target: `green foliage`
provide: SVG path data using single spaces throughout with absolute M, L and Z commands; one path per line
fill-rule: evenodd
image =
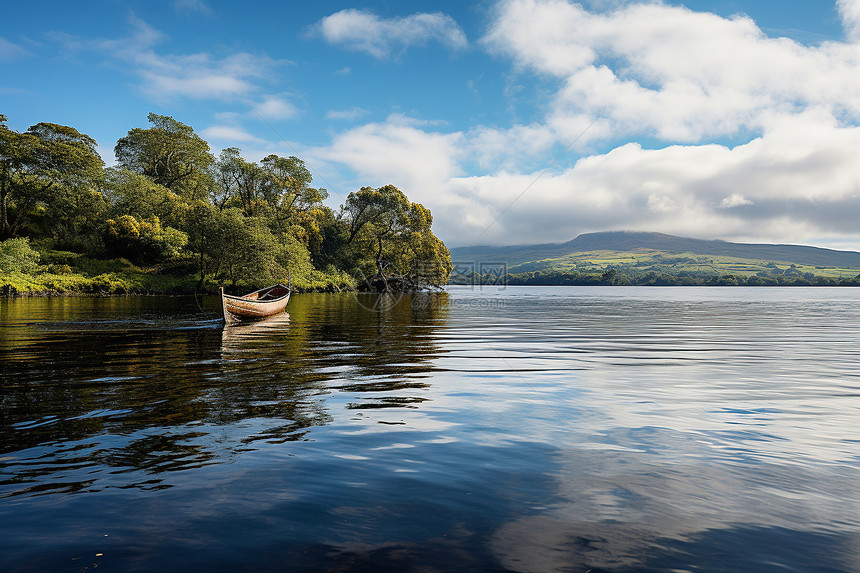
M 93 213 L 98 211 L 98 195 L 90 193 L 101 177 L 103 163 L 96 150 L 96 141 L 71 127 L 50 123 L 40 123 L 32 126 L 24 133 L 18 133 L 5 127 L 5 115 L 0 124 L 0 238 L 8 238 L 17 235 L 35 217 L 42 232 L 55 231 L 64 234 L 93 231 L 87 224 L 92 222 Z
M 520 264 L 509 268 L 510 273 L 517 275 L 537 271 L 554 271 L 577 274 L 608 271 L 615 268 L 620 276 L 637 277 L 652 272 L 658 275 L 701 278 L 704 282 L 714 276 L 733 276 L 746 283 L 753 276 L 760 277 L 752 282 L 759 284 L 781 284 L 775 277 L 796 277 L 800 280 L 812 280 L 815 276 L 838 280 L 855 276 L 860 269 L 802 265 L 788 262 L 776 262 L 768 260 L 748 259 L 732 256 L 707 255 L 692 253 L 672 253 L 649 251 L 622 252 L 618 251 L 589 251 L 569 254 L 559 258 L 547 259 Z
M 207 171 L 213 161 L 208 143 L 198 136 L 191 127 L 176 120 L 171 117 L 150 113 L 147 120 L 154 126 L 148 129 L 134 128 L 116 143 L 115 153 L 120 167 L 147 177 L 153 182 L 169 189 L 179 195 L 189 198 L 201 198 L 205 197 L 211 184 Z
M 178 256 L 181 250 L 188 242 L 188 236 L 183 232 L 170 227 L 162 227 L 158 216 L 152 216 L 145 219 L 139 219 L 131 215 L 123 215 L 115 220 L 110 218 L 106 223 L 106 229 L 104 241 L 109 253 L 115 256 L 122 256 L 138 262 L 157 261 Z
M 661 273 L 650 271 L 642 273 L 629 273 L 629 271 L 618 271 L 613 275 L 608 273 L 546 270 L 507 274 L 503 277 L 487 275 L 454 275 L 451 279 L 451 284 L 495 284 L 548 286 L 567 285 L 624 285 L 647 286 L 860 286 L 860 275 L 841 278 L 807 274 L 795 275 L 779 275 L 767 277 L 709 273 L 705 272 L 684 272 L 675 274 Z
M 376 189 L 365 187 L 349 195 L 341 213 L 341 218 L 345 225 L 345 242 L 353 256 L 355 272 L 381 280 L 386 288 L 393 288 L 388 278 L 397 278 L 397 283 L 409 288 L 420 288 L 425 286 L 446 284 L 451 270 L 450 254 L 444 244 L 431 232 L 432 218 L 429 210 L 419 204 L 410 202 L 402 191 L 391 185 Z
M 442 284 L 450 270 L 450 253 L 431 231 L 432 218 L 429 211 L 392 186 L 375 189 L 365 188 L 351 196 L 339 215 L 323 203 L 328 193 L 312 186 L 312 174 L 300 158 L 271 155 L 256 163 L 245 160 L 236 148 L 224 149 L 215 161 L 206 142 L 188 126 L 168 116 L 149 114 L 150 128 L 133 128 L 115 144 L 118 166 L 105 169 L 92 139 L 68 126 L 40 123 L 21 134 L 8 129 L 0 115 L 0 237 L 30 237 L 3 243 L 2 292 L 174 292 L 228 283 L 235 287 L 260 287 L 292 278 L 296 289 L 338 290 L 355 287 L 353 272 L 362 268 L 409 285 Z M 45 253 L 40 267 L 37 248 Z
M 0 273 L 32 273 L 37 269 L 40 258 L 40 254 L 30 247 L 28 238 L 16 238 L 0 242 Z
M 269 284 L 286 280 L 288 272 L 281 263 L 285 260 L 285 249 L 261 218 L 245 216 L 241 209 L 233 207 L 220 210 L 209 204 L 200 202 L 196 205 L 192 214 L 193 225 L 191 247 L 200 253 L 201 283 L 208 274 L 217 282 L 228 281 L 233 284 Z
M 163 224 L 179 228 L 182 224 L 190 205 L 168 188 L 154 182 L 146 176 L 124 169 L 111 167 L 105 170 L 105 175 L 102 193 L 109 205 L 107 211 L 108 217 L 115 218 L 124 215 L 132 215 L 140 219 L 158 217 Z

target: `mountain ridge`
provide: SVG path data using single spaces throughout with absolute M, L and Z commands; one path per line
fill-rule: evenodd
M 531 245 L 491 246 L 475 246 L 457 247 L 450 249 L 452 259 L 455 263 L 472 262 L 503 262 L 510 266 L 547 259 L 558 258 L 575 253 L 597 251 L 634 252 L 641 251 L 657 251 L 669 253 L 690 253 L 764 260 L 818 266 L 860 268 L 860 252 L 837 250 L 803 245 L 752 243 L 737 243 L 719 240 L 708 240 L 682 237 L 655 232 L 607 231 L 606 232 L 584 233 L 569 241 L 562 243 L 547 243 Z

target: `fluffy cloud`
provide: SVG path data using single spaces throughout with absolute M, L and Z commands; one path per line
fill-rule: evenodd
M 847 37 L 855 42 L 860 41 L 860 0 L 837 0 L 837 6 L 845 28 Z
M 223 142 L 248 142 L 261 143 L 263 140 L 249 133 L 240 127 L 223 125 L 216 125 L 203 129 L 200 133 L 203 138 L 210 141 Z
M 298 108 L 288 101 L 282 98 L 273 96 L 266 96 L 263 101 L 254 107 L 254 113 L 265 119 L 281 120 L 295 117 L 299 112 Z
M 466 37 L 459 25 L 449 16 L 441 13 L 419 13 L 404 17 L 384 19 L 368 11 L 352 9 L 345 9 L 324 18 L 317 24 L 316 29 L 329 43 L 342 45 L 350 49 L 367 53 L 378 59 L 385 59 L 414 45 L 422 45 L 435 40 L 450 49 L 457 50 L 464 49 L 469 45 Z
M 551 127 L 575 115 L 606 119 L 614 137 L 642 135 L 672 142 L 696 142 L 763 128 L 769 115 L 777 111 L 788 113 L 816 106 L 827 106 L 855 122 L 860 116 L 860 51 L 856 45 L 831 42 L 816 46 L 805 46 L 785 38 L 767 38 L 751 19 L 741 15 L 728 19 L 716 15 L 663 4 L 632 4 L 608 13 L 590 13 L 580 5 L 558 0 L 509 0 L 501 3 L 494 21 L 483 42 L 491 51 L 511 58 L 521 69 L 561 80 L 563 86 L 554 99 L 548 123 Z M 840 7 L 847 24 L 858 21 L 860 2 L 840 0 Z
M 462 135 L 454 157 L 479 163 L 486 175 L 450 179 L 443 188 L 464 202 L 436 221 L 452 221 L 444 236 L 454 243 L 513 243 L 566 240 L 582 232 L 616 229 L 654 230 L 696 237 L 736 240 L 842 243 L 860 247 L 854 216 L 860 202 L 860 45 L 833 41 L 810 47 L 788 39 L 767 37 L 746 15 L 727 18 L 655 2 L 617 2 L 600 13 L 563 0 L 503 0 L 481 44 L 493 53 L 510 59 L 519 71 L 558 86 L 542 122 L 505 129 L 478 128 Z M 563 168 L 565 158 L 556 166 L 551 152 L 578 138 L 592 149 L 602 142 L 629 141 Z M 848 39 L 858 40 L 860 0 L 838 0 Z M 553 168 L 523 170 L 529 156 Z M 663 141 L 663 149 L 645 149 L 635 141 Z M 715 143 L 723 137 L 747 142 L 731 147 Z M 504 160 L 506 155 L 519 158 L 519 164 Z
M 849 241 L 841 246 L 856 248 L 856 214 L 860 208 L 860 127 L 840 127 L 825 111 L 815 110 L 798 116 L 775 119 L 762 136 L 734 148 L 714 144 L 673 146 L 650 150 L 631 142 L 607 152 L 579 159 L 574 166 L 558 172 L 496 170 L 484 176 L 462 176 L 462 166 L 490 135 L 484 130 L 449 134 L 427 131 L 399 116 L 350 130 L 339 136 L 331 147 L 310 151 L 309 160 L 343 164 L 359 173 L 360 185 L 398 184 L 412 198 L 433 209 L 436 233 L 452 245 L 481 243 L 502 244 L 567 240 L 583 232 L 609 230 L 654 230 L 686 236 L 753 241 L 804 242 L 810 240 Z
M 420 128 L 427 125 L 399 115 L 392 115 L 384 122 L 367 124 L 347 131 L 336 136 L 331 146 L 314 150 L 308 153 L 312 159 L 348 165 L 362 180 L 361 185 L 370 185 L 376 187 L 390 183 L 402 187 L 413 200 L 430 203 L 445 202 L 442 186 L 456 176 L 462 174 L 456 155 L 462 138 L 460 134 L 446 134 L 426 131 Z
M 856 236 L 855 214 L 860 206 L 860 127 L 841 127 L 822 118 L 817 111 L 776 123 L 761 137 L 732 149 L 720 145 L 674 146 L 649 151 L 634 142 L 578 161 L 572 168 L 554 174 L 496 174 L 450 180 L 450 186 L 467 201 L 480 222 L 477 234 L 482 243 L 512 242 L 509 237 L 528 237 L 530 242 L 565 240 L 581 232 L 617 229 L 659 231 L 703 238 L 795 242 L 811 238 Z

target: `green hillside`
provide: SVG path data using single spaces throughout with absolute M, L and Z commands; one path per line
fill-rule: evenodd
M 622 253 L 652 252 L 677 254 L 690 253 L 738 258 L 786 262 L 814 266 L 828 266 L 850 268 L 860 268 L 860 253 L 852 251 L 840 251 L 810 246 L 771 244 L 750 244 L 711 240 L 692 239 L 657 233 L 627 232 L 585 233 L 568 242 L 555 244 L 519 245 L 498 247 L 494 246 L 476 246 L 451 248 L 452 259 L 460 261 L 500 261 L 512 266 L 527 262 L 558 258 L 577 253 L 596 251 L 610 251 Z
M 655 233 L 608 232 L 584 234 L 567 243 L 502 247 L 467 247 L 451 249 L 455 267 L 466 271 L 454 277 L 453 282 L 464 279 L 472 267 L 479 275 L 491 268 L 498 275 L 500 269 L 506 269 L 508 282 L 526 284 L 712 284 L 717 278 L 721 284 L 844 284 L 857 282 L 860 271 L 860 253 L 794 245 L 748 244 L 690 239 Z
M 508 267 L 508 272 L 514 274 L 552 270 L 556 271 L 601 272 L 611 268 L 626 274 L 641 274 L 652 272 L 668 274 L 691 273 L 731 274 L 740 276 L 767 275 L 795 275 L 810 274 L 835 278 L 853 277 L 860 273 L 860 266 L 854 268 L 799 264 L 788 261 L 778 261 L 727 256 L 704 255 L 693 253 L 676 253 L 653 251 L 623 252 L 599 250 L 570 254 L 565 256 L 524 263 Z

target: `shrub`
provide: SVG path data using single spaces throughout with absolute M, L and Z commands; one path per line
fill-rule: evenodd
M 183 232 L 171 227 L 163 227 L 157 215 L 142 220 L 128 214 L 115 219 L 108 219 L 104 240 L 110 254 L 115 256 L 126 257 L 136 262 L 155 261 L 167 259 L 177 256 L 182 248 L 188 243 L 188 236 Z
M 28 238 L 16 238 L 0 242 L 0 272 L 7 273 L 17 272 L 30 274 L 37 270 L 40 259 L 39 253 L 30 247 Z

